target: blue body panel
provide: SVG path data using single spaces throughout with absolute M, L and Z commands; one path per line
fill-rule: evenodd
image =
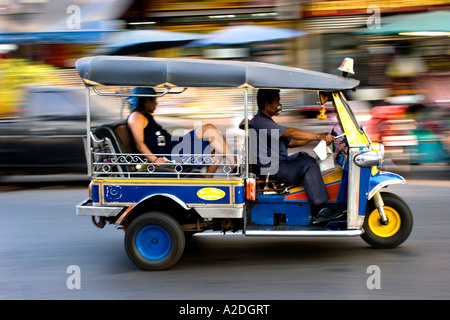
M 260 194 L 257 201 L 251 205 L 251 223 L 261 225 L 273 225 L 276 214 L 285 214 L 285 225 L 310 225 L 310 219 L 311 207 L 308 201 L 292 201 L 286 202 L 284 195 L 271 194 L 269 195 Z
M 250 213 L 249 223 L 259 225 L 273 225 L 279 223 L 280 225 L 293 226 L 293 225 L 302 226 L 311 224 L 311 206 L 306 194 L 304 188 L 299 187 L 291 189 L 290 193 L 280 194 L 270 194 L 258 193 L 257 200 L 250 205 Z M 347 200 L 348 177 L 346 172 L 342 170 L 329 174 L 324 174 L 324 181 L 330 196 L 328 203 L 332 205 L 345 204 Z
M 379 172 L 375 175 L 370 177 L 370 179 L 368 191 L 368 199 L 370 199 L 374 192 L 375 192 L 387 185 L 394 184 L 405 183 L 405 179 L 401 176 L 397 174 L 389 172 Z
M 358 215 L 362 216 L 366 215 L 365 214 L 367 203 L 367 193 L 369 189 L 369 186 L 371 178 L 371 168 L 360 168 L 359 185 L 358 214 Z
M 124 181 L 99 180 L 92 183 L 91 190 L 92 199 L 94 204 L 115 206 L 119 205 L 128 206 L 134 205 L 154 195 L 166 194 L 177 198 L 188 206 L 191 205 L 233 205 L 237 204 L 242 205 L 245 201 L 244 186 L 243 181 L 204 181 L 200 182 L 196 181 L 157 180 L 147 181 L 144 180 Z

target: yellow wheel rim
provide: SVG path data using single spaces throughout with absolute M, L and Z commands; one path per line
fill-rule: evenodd
M 399 213 L 394 209 L 390 207 L 384 206 L 384 211 L 386 216 L 388 220 L 388 224 L 383 226 L 380 222 L 380 216 L 378 210 L 376 209 L 371 212 L 368 221 L 368 225 L 370 229 L 376 236 L 385 238 L 390 237 L 394 235 L 399 231 L 401 224 L 401 219 Z

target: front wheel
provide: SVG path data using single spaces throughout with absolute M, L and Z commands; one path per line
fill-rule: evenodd
M 411 211 L 406 203 L 399 197 L 394 194 L 385 192 L 381 194 L 384 204 L 384 210 L 388 221 L 387 225 L 383 225 L 380 221 L 380 215 L 372 200 L 367 205 L 366 213 L 363 226 L 364 232 L 361 236 L 363 240 L 373 247 L 378 248 L 393 248 L 404 242 L 408 237 L 412 229 L 413 223 L 413 219 Z
M 185 245 L 185 239 L 183 231 L 179 223 L 171 216 L 162 212 L 155 212 L 144 213 L 131 222 L 127 229 L 125 236 L 125 246 L 127 254 L 136 265 L 145 270 L 160 270 L 167 269 L 176 264 L 183 254 Z

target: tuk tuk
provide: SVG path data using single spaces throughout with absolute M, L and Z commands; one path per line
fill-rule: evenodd
M 143 270 L 162 270 L 174 266 L 183 255 L 186 238 L 203 231 L 242 232 L 245 236 L 286 237 L 349 237 L 360 236 L 370 245 L 377 248 L 393 248 L 404 242 L 411 232 L 413 221 L 412 214 L 406 203 L 393 193 L 381 192 L 388 185 L 406 183 L 400 175 L 378 170 L 383 161 L 383 145 L 373 143 L 353 113 L 345 96 L 345 92 L 357 88 L 359 81 L 347 77 L 283 66 L 253 62 L 108 56 L 80 58 L 75 65 L 86 87 L 87 119 L 87 134 L 86 145 L 89 176 L 91 180 L 89 187 L 89 198 L 77 205 L 77 216 L 91 216 L 95 226 L 102 228 L 108 223 L 125 230 L 125 248 L 129 258 Z M 192 154 L 180 160 L 157 165 L 148 161 L 145 156 L 134 151 L 132 138 L 126 120 L 90 128 L 89 101 L 91 95 L 127 97 L 132 96 L 162 96 L 170 94 L 182 94 L 190 88 L 235 88 L 242 90 L 244 118 L 241 124 L 244 134 L 243 144 L 232 156 L 236 158 L 237 167 L 233 168 L 227 163 L 214 160 L 217 154 Z M 335 155 L 327 151 L 317 160 L 332 163 L 323 173 L 323 179 L 330 196 L 329 204 L 345 207 L 347 214 L 340 219 L 317 225 L 311 224 L 311 208 L 304 188 L 300 185 L 289 185 L 252 174 L 254 134 L 249 124 L 250 96 L 255 89 L 269 88 L 317 91 L 320 105 L 331 100 L 339 122 L 333 132 L 341 145 Z M 149 87 L 154 89 L 155 94 L 132 94 L 122 88 Z M 195 168 L 215 165 L 220 168 L 210 177 Z

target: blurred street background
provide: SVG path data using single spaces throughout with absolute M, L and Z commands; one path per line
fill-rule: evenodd
M 82 117 L 83 99 L 68 98 L 64 88 L 84 87 L 73 66 L 78 58 L 97 54 L 244 60 L 266 62 L 338 74 L 338 68 L 345 57 L 354 58 L 354 73 L 349 75 L 361 81 L 357 91 L 347 93 L 359 119 L 365 125 L 373 141 L 384 142 L 388 162 L 398 166 L 447 165 L 450 161 L 450 36 L 450 0 L 417 1 L 283 0 L 195 1 L 93 0 L 58 1 L 48 0 L 21 1 L 1 0 L 0 5 L 0 134 L 1 138 L 0 171 L 16 170 L 9 164 L 15 159 L 31 158 L 22 151 L 17 151 L 21 137 L 45 133 L 47 139 L 52 135 L 82 135 L 84 131 L 56 132 L 53 124 L 44 123 L 50 117 L 66 115 L 73 123 L 74 115 Z M 186 118 L 212 121 L 222 128 L 235 127 L 242 116 L 242 92 L 230 90 L 189 90 L 178 97 L 160 99 L 156 113 L 161 122 L 177 127 L 187 126 Z M 284 113 L 277 121 L 312 130 L 327 129 L 334 123 L 332 111 L 324 122 L 317 120 L 318 106 L 316 94 L 293 92 L 282 92 Z M 23 161 L 17 171 L 26 170 L 30 173 L 49 173 L 41 167 Z M 124 106 L 116 100 L 101 103 L 112 111 L 100 112 L 105 118 Z M 29 88 L 43 87 L 64 87 L 55 94 L 38 95 Z M 78 171 L 84 170 L 80 164 L 67 164 L 63 170 Z M 20 130 L 28 125 L 40 126 L 27 133 Z M 44 105 L 53 105 L 53 110 L 41 111 Z M 43 162 L 42 157 L 32 160 Z M 81 121 L 77 125 L 83 131 Z M 47 168 L 57 166 L 50 163 Z
M 448 299 L 450 290 L 447 280 L 449 276 L 448 197 L 450 172 L 450 0 L 234 0 L 154 1 L 138 0 L 0 0 L 0 299 L 343 299 Z M 347 92 L 353 110 L 374 141 L 383 142 L 386 152 L 385 169 L 402 174 L 409 184 L 394 186 L 393 190 L 404 198 L 414 213 L 415 225 L 410 240 L 396 250 L 369 250 L 360 240 L 292 239 L 243 239 L 241 234 L 208 240 L 209 234 L 193 238 L 182 261 L 176 268 L 165 273 L 143 273 L 129 262 L 123 249 L 123 234 L 113 229 L 98 231 L 88 220 L 75 216 L 75 206 L 87 197 L 87 181 L 83 137 L 86 133 L 84 86 L 74 67 L 78 58 L 93 55 L 127 55 L 155 57 L 240 60 L 266 62 L 341 75 L 338 69 L 345 57 L 354 58 L 354 74 L 347 75 L 362 82 L 355 92 Z M 190 89 L 182 94 L 159 99 L 155 119 L 166 128 L 190 128 L 194 121 L 207 121 L 224 130 L 235 130 L 242 119 L 243 92 L 238 90 L 208 90 Z M 336 121 L 331 106 L 326 105 L 327 119 L 320 121 L 317 94 L 286 90 L 282 92 L 283 113 L 277 122 L 315 132 L 330 131 Z M 127 116 L 127 106 L 119 99 L 93 98 L 93 125 Z M 68 265 L 82 267 L 82 290 L 69 290 L 66 285 Z M 368 265 L 380 265 L 382 274 L 382 290 L 367 290 Z

